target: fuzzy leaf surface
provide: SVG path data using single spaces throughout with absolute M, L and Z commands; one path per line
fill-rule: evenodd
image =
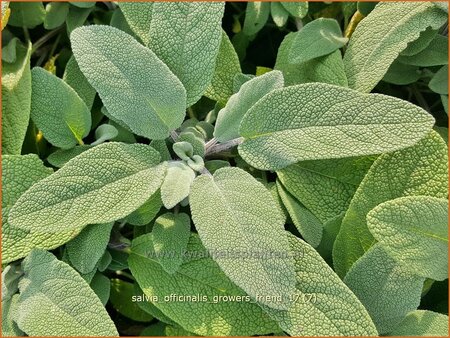
M 293 336 L 377 336 L 377 331 L 369 315 L 363 305 L 320 256 L 311 246 L 292 235 L 289 235 L 289 243 L 294 256 L 296 275 L 296 291 L 293 296 L 295 301 L 287 311 L 272 309 L 264 307 L 268 314 L 277 321 L 282 329 Z
M 30 66 L 31 44 L 27 47 L 25 47 L 19 43 L 15 46 L 16 52 L 16 60 L 12 63 L 2 62 L 2 83 L 1 87 L 2 97 L 2 154 L 20 155 L 23 142 L 25 138 L 30 116 L 31 102 L 31 77 Z
M 248 2 L 246 7 L 245 18 L 243 28 L 243 33 L 248 36 L 252 36 L 259 32 L 263 28 L 267 21 L 269 17 L 270 13 L 270 3 L 266 2 L 260 2 L 257 1 L 253 2 Z
M 305 17 L 308 12 L 308 2 L 304 1 L 295 1 L 291 2 L 281 2 L 282 6 L 293 16 L 298 18 L 302 18 Z
M 152 229 L 154 250 L 160 264 L 167 273 L 172 274 L 176 272 L 182 263 L 190 235 L 190 220 L 189 215 L 182 213 L 176 214 L 170 213 L 166 213 L 157 218 Z
M 108 244 L 113 223 L 112 222 L 107 224 L 94 224 L 88 226 L 81 231 L 79 235 L 66 244 L 66 248 L 69 259 L 73 267 L 83 274 L 86 274 L 92 272 L 105 252 L 107 245 Z
M 211 82 L 215 68 L 215 63 L 222 37 L 221 21 L 224 9 L 224 3 L 218 2 L 213 3 L 203 2 L 154 2 L 150 26 L 148 47 L 162 60 L 181 81 L 186 89 L 187 95 L 186 105 L 190 106 L 199 100 Z
M 150 38 L 150 26 L 152 18 L 153 6 L 153 2 L 119 2 L 118 4 L 129 26 L 134 33 L 143 43 L 146 47 L 148 45 Z
M 23 262 L 24 277 L 19 285 L 20 295 L 18 302 L 18 308 L 17 323 L 24 332 L 30 336 L 117 336 L 118 334 L 114 324 L 100 300 L 82 277 L 67 264 L 56 259 L 54 255 L 41 249 L 37 249 L 32 251 Z
M 296 162 L 317 159 L 326 159 L 377 154 L 404 148 L 415 144 L 430 131 L 434 123 L 434 118 L 421 108 L 403 100 L 380 94 L 363 94 L 354 90 L 321 83 L 310 83 L 275 90 L 263 97 L 245 115 L 240 126 L 240 134 L 245 140 L 239 147 L 239 153 L 250 165 L 263 170 L 277 170 Z
M 377 244 L 364 254 L 353 266 L 345 277 L 344 281 L 359 299 L 369 313 L 375 324 L 379 333 L 383 334 L 387 333 L 396 327 L 410 311 L 415 310 L 419 305 L 424 278 L 412 274 L 399 264 L 387 253 L 383 247 Z
M 344 46 L 347 43 L 348 39 L 342 36 L 342 32 L 338 23 L 335 19 L 323 18 L 319 18 L 305 25 L 300 31 L 296 32 L 290 50 L 289 57 L 290 63 L 300 63 L 308 61 L 315 58 L 329 54 Z
M 52 144 L 57 147 L 64 149 L 69 149 L 73 147 L 77 144 L 83 144 L 82 139 L 87 136 L 91 128 L 91 115 L 89 110 L 84 102 L 73 89 L 62 80 L 42 68 L 36 67 L 31 71 L 32 78 L 31 118 L 39 129 L 43 132 L 45 138 Z
M 235 75 L 242 73 L 238 56 L 230 40 L 225 31 L 222 31 L 221 41 L 215 65 L 215 70 L 209 86 L 206 90 L 204 94 L 207 97 L 222 103 L 225 104 L 228 99 L 233 93 L 233 82 Z
M 123 122 L 136 134 L 152 139 L 163 139 L 167 137 L 170 131 L 180 126 L 185 116 L 186 98 L 186 92 L 181 82 L 159 58 L 149 49 L 141 45 L 131 36 L 113 27 L 98 25 L 79 27 L 71 33 L 72 50 L 79 67 L 90 83 L 97 91 L 109 113 L 114 117 Z
M 45 167 L 37 155 L 31 154 L 27 155 L 3 155 L 2 162 L 2 264 L 8 263 L 24 257 L 34 248 L 53 249 L 67 242 L 79 233 L 80 229 L 64 230 L 52 233 L 39 232 L 37 225 L 29 230 L 20 229 L 10 224 L 8 217 L 11 210 L 21 195 L 36 183 L 52 174 L 52 169 Z
M 380 204 L 369 212 L 367 216 L 367 226 L 374 237 L 393 258 L 414 274 L 440 281 L 448 278 L 448 258 L 447 254 L 448 248 L 448 200 L 429 196 L 409 196 L 395 199 Z
M 383 77 L 390 65 L 407 46 L 409 42 L 416 40 L 421 32 L 428 28 L 439 29 L 447 20 L 447 14 L 430 2 L 404 2 L 380 2 L 371 13 L 358 24 L 350 40 L 344 59 L 344 63 L 349 83 L 349 87 L 362 92 L 370 92 Z
M 181 162 L 177 162 L 173 163 L 170 163 L 168 167 L 167 172 L 161 187 L 161 197 L 163 204 L 167 209 L 171 209 L 185 198 L 188 197 L 191 187 L 191 185 L 195 178 L 195 173 L 190 167 L 185 164 Z
M 341 53 L 339 50 L 327 55 L 320 57 L 298 64 L 291 63 L 289 55 L 292 44 L 295 39 L 295 33 L 291 32 L 285 36 L 278 50 L 276 62 L 274 69 L 282 71 L 285 81 L 285 85 L 288 86 L 311 82 L 320 82 L 338 85 L 346 88 L 348 85 Z
M 291 165 L 277 172 L 278 178 L 290 193 L 324 223 L 341 213 L 347 210 L 349 204 L 358 186 L 373 162 L 370 158 L 365 157 L 363 158 L 348 158 L 328 160 L 304 161 Z
M 147 234 L 133 240 L 129 262 L 131 272 L 144 292 L 149 297 L 157 296 L 160 301 L 153 303 L 157 308 L 185 329 L 200 335 L 245 335 L 266 334 L 275 332 L 280 329 L 263 311 L 258 305 L 245 301 L 235 301 L 212 303 L 214 297 L 224 296 L 237 297 L 248 297 L 245 292 L 234 284 L 230 280 L 208 254 L 197 235 L 192 234 L 189 241 L 186 254 L 183 263 L 176 273 L 172 275 L 166 272 L 155 258 L 153 235 Z M 178 302 L 167 302 L 163 300 L 164 296 L 171 294 L 175 290 L 181 295 L 203 295 L 208 297 L 208 301 Z
M 282 72 L 278 71 L 272 71 L 254 78 L 246 82 L 240 87 L 239 92 L 231 96 L 224 108 L 219 111 L 214 131 L 214 137 L 218 139 L 221 142 L 225 142 L 239 137 L 239 126 L 246 112 L 260 99 L 265 95 L 275 89 L 282 88 L 284 84 Z
M 403 150 L 381 155 L 374 163 L 358 188 L 349 206 L 333 248 L 333 262 L 336 271 L 342 278 L 353 264 L 360 257 L 376 242 L 367 227 L 366 217 L 369 211 L 378 205 L 389 200 L 405 196 L 425 195 L 440 198 L 446 198 L 448 193 L 448 164 L 447 146 L 443 139 L 435 132 L 431 132 L 428 136 L 414 146 Z
M 277 190 L 282 202 L 295 226 L 304 239 L 313 247 L 318 247 L 322 237 L 323 226 L 319 219 L 300 202 L 293 197 L 279 181 L 277 181 Z
M 389 332 L 389 335 L 396 336 L 447 336 L 449 331 L 449 324 L 448 326 L 449 319 L 446 315 L 430 311 L 422 310 L 416 310 L 409 313 L 397 327 L 393 331 Z
M 159 153 L 148 145 L 140 144 L 129 144 L 110 142 L 97 146 L 86 151 L 71 160 L 57 172 L 36 184 L 18 199 L 9 215 L 9 221 L 11 225 L 25 230 L 33 229 L 49 233 L 78 228 L 90 224 L 105 223 L 122 218 L 139 207 L 160 187 L 166 168 L 164 163 L 158 165 L 160 158 Z
M 71 87 L 76 91 L 79 96 L 85 103 L 89 110 L 91 109 L 93 104 L 96 93 L 95 89 L 91 86 L 86 78 L 81 71 L 76 61 L 74 56 L 72 56 L 67 63 L 63 76 L 63 80 Z
M 283 228 L 283 219 L 271 194 L 266 188 L 248 173 L 238 168 L 221 168 L 215 172 L 213 176 L 202 175 L 195 179 L 191 189 L 190 203 L 193 220 L 203 244 L 213 254 L 218 251 L 225 252 L 225 256 L 217 255 L 213 257 L 229 278 L 251 296 L 263 294 L 282 297 L 280 303 L 268 300 L 266 304 L 271 307 L 286 309 L 289 305 L 288 295 L 293 294 L 295 283 L 293 262 L 289 250 L 288 241 Z M 271 256 L 263 258 L 262 254 L 259 250 L 269 252 Z M 254 254 L 245 259 L 238 256 L 242 254 Z

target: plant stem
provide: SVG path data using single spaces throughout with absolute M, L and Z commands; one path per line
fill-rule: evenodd
M 212 176 L 212 175 L 205 167 L 203 168 L 199 171 L 202 175 L 207 175 Z
M 54 42 L 50 51 L 49 56 L 51 57 L 53 56 L 58 45 L 61 38 L 61 33 L 60 33 L 55 40 L 55 42 Z
M 212 138 L 212 139 L 208 141 L 205 145 L 205 149 L 206 151 L 210 148 L 216 144 L 217 144 L 218 140 L 216 138 Z
M 428 104 L 423 96 L 414 83 L 411 87 L 412 91 L 413 94 L 416 99 L 422 108 L 423 108 L 428 112 L 430 113 L 430 108 Z
M 170 133 L 170 135 L 173 141 L 176 142 L 177 142 L 178 137 L 179 137 L 178 133 L 174 130 L 173 129 Z
M 27 27 L 23 26 L 22 28 L 23 28 L 24 35 L 27 42 L 31 41 L 30 40 L 30 37 L 29 32 Z
M 299 31 L 303 28 L 303 23 L 301 19 L 299 18 L 295 18 L 295 24 L 298 32 Z
M 59 32 L 61 31 L 61 27 L 60 27 L 51 31 L 43 36 L 34 43 L 33 44 L 32 50 L 32 54 L 35 53 L 38 48 L 39 48 L 55 35 Z
M 240 138 L 233 139 L 224 143 L 216 144 L 215 144 L 211 146 L 206 149 L 205 156 L 206 156 L 222 152 L 230 149 L 242 143 L 244 139 L 242 137 L 238 137 Z
M 189 107 L 187 110 L 188 114 L 190 118 L 195 119 L 196 117 L 192 108 L 193 107 Z

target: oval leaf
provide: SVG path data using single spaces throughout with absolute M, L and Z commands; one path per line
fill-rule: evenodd
M 191 185 L 195 178 L 195 172 L 187 165 L 182 162 L 173 162 L 169 164 L 167 171 L 166 176 L 163 183 L 161 187 L 161 198 L 164 205 L 167 209 L 171 209 L 189 195 Z
M 430 196 L 408 196 L 382 203 L 370 211 L 367 216 L 367 225 L 373 236 L 385 249 L 388 253 L 408 270 L 417 275 L 441 281 L 448 278 L 448 201 Z
M 347 43 L 348 39 L 342 36 L 342 32 L 338 23 L 335 19 L 323 18 L 319 18 L 305 25 L 300 31 L 295 33 L 295 37 L 290 48 L 289 57 L 289 61 L 292 63 L 300 63 L 308 61 L 315 58 L 329 54 L 342 47 Z
M 383 247 L 378 244 L 374 246 L 357 261 L 345 277 L 344 281 L 359 299 L 369 313 L 375 324 L 379 333 L 384 334 L 390 331 L 398 325 L 409 311 L 415 310 L 419 306 L 424 278 L 412 274 L 390 257 Z
M 213 3 L 201 2 L 155 2 L 153 5 L 148 46 L 172 71 L 180 80 L 186 89 L 187 95 L 187 106 L 190 106 L 199 100 L 211 82 L 214 72 L 216 59 L 221 42 L 222 34 L 221 22 L 224 9 L 224 3 L 217 2 Z
M 251 296 L 264 295 L 279 297 L 279 301 L 275 301 L 271 298 L 263 301 L 268 306 L 280 309 L 286 309 L 290 303 L 288 296 L 293 293 L 295 285 L 293 261 L 289 251 L 288 241 L 283 228 L 283 219 L 271 194 L 266 188 L 248 173 L 238 168 L 221 168 L 215 172 L 213 176 L 202 175 L 195 179 L 191 189 L 190 200 L 193 221 L 203 243 L 215 260 L 230 279 Z M 213 255 L 216 253 L 223 253 L 223 255 Z
M 1 86 L 2 100 L 2 154 L 6 154 L 17 155 L 21 154 L 22 145 L 24 141 L 30 117 L 31 95 L 31 74 L 30 69 L 31 43 L 26 47 L 17 42 L 14 47 L 16 55 L 14 63 L 2 62 L 2 82 Z
M 77 28 L 71 33 L 71 41 L 74 55 L 79 67 L 90 83 L 97 91 L 108 111 L 112 116 L 125 123 L 136 134 L 153 139 L 162 139 L 167 137 L 170 131 L 180 126 L 185 116 L 186 98 L 186 93 L 182 84 L 170 70 L 152 51 L 138 43 L 133 37 L 113 27 L 96 25 Z
M 389 333 L 389 336 L 447 336 L 449 331 L 449 317 L 445 315 L 430 311 L 416 310 L 409 313 L 404 319 L 393 331 Z
M 19 285 L 20 295 L 18 303 L 17 322 L 20 328 L 29 336 L 119 336 L 114 324 L 100 300 L 83 278 L 67 264 L 56 259 L 53 254 L 36 248 L 23 262 L 24 277 Z
M 274 310 L 263 307 L 270 316 L 277 321 L 282 329 L 292 336 L 377 336 L 377 331 L 367 311 L 357 298 L 340 279 L 316 251 L 310 245 L 289 234 L 289 243 L 294 256 L 297 286 L 295 294 L 291 295 L 295 301 L 287 311 Z
M 9 223 L 8 218 L 10 211 L 22 194 L 36 183 L 52 174 L 52 169 L 45 167 L 37 155 L 33 154 L 28 155 L 4 155 L 2 159 L 2 264 L 8 263 L 24 257 L 34 248 L 51 249 L 58 247 L 67 242 L 80 232 L 81 228 L 67 230 L 63 229 L 59 232 L 54 233 L 40 232 L 37 226 L 26 230 L 20 229 Z
M 9 221 L 12 225 L 25 230 L 38 230 L 48 232 L 53 232 L 72 229 L 90 224 L 105 223 L 119 219 L 129 214 L 140 206 L 160 187 L 166 168 L 165 163 L 158 165 L 160 158 L 159 152 L 148 146 L 141 144 L 127 144 L 111 142 L 89 149 L 71 160 L 54 174 L 36 184 L 18 199 L 9 216 Z
M 280 329 L 259 306 L 251 302 L 250 297 L 230 280 L 208 254 L 197 235 L 191 234 L 183 263 L 175 274 L 168 274 L 161 266 L 155 258 L 153 234 L 146 234 L 133 240 L 129 260 L 130 270 L 145 294 L 159 311 L 164 312 L 164 317 L 168 316 L 185 329 L 198 335 L 225 336 L 246 336 L 272 333 Z M 183 297 L 190 296 L 191 301 L 170 301 L 170 294 Z
M 321 83 L 311 83 L 274 90 L 258 101 L 245 115 L 240 126 L 240 134 L 245 138 L 244 143 L 239 146 L 239 154 L 251 165 L 262 170 L 277 170 L 299 161 L 336 158 L 375 154 L 392 151 L 410 146 L 416 143 L 430 131 L 434 123 L 434 118 L 421 108 L 403 100 L 379 94 L 362 94 L 354 90 Z
M 91 128 L 91 115 L 89 110 L 83 101 L 74 90 L 61 79 L 42 68 L 36 67 L 31 71 L 32 77 L 32 87 L 31 118 L 39 129 L 42 130 L 44 137 L 52 144 L 63 149 L 68 149 L 73 147 L 77 144 L 83 144 L 82 139 L 87 136 Z
M 167 213 L 157 218 L 152 230 L 154 250 L 157 258 L 160 264 L 166 272 L 172 274 L 176 272 L 182 263 L 190 235 L 190 219 L 188 215 L 184 213 L 175 214 Z
M 381 155 L 374 163 L 360 184 L 351 202 L 344 218 L 333 248 L 333 261 L 336 273 L 343 277 L 357 259 L 363 255 L 375 242 L 373 237 L 367 227 L 366 218 L 368 212 L 381 203 L 400 197 L 407 196 L 427 195 L 445 199 L 448 194 L 448 163 L 447 146 L 444 141 L 436 132 L 432 132 L 415 146 L 391 153 Z
M 238 93 L 231 96 L 225 107 L 219 111 L 214 131 L 214 137 L 223 142 L 239 137 L 239 126 L 244 115 L 255 103 L 265 95 L 275 89 L 282 88 L 284 84 L 282 72 L 278 71 L 272 71 L 254 78 L 248 81 L 241 86 Z
M 437 7 L 431 2 L 380 2 L 370 14 L 359 23 L 351 37 L 344 59 L 344 63 L 350 88 L 356 89 L 362 92 L 370 92 L 383 77 L 391 64 L 403 50 L 407 47 L 408 43 L 417 39 L 420 33 L 429 27 L 436 29 L 440 28 L 448 19 L 448 14 Z

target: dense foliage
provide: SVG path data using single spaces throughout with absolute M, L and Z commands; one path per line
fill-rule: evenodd
M 448 3 L 439 2 L 260 2 L 238 3 L 202 2 L 2 2 L 2 336 L 105 336 L 250 335 L 337 336 L 448 335 L 448 136 Z

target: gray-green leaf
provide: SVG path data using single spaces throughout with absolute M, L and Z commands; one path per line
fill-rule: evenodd
M 266 2 L 260 2 L 254 1 L 256 2 L 248 2 L 246 7 L 245 18 L 243 28 L 243 33 L 248 36 L 252 36 L 259 32 L 263 28 L 267 21 L 270 13 L 270 3 Z
M 295 33 L 295 37 L 292 43 L 289 54 L 289 61 L 292 63 L 300 63 L 308 61 L 315 58 L 329 54 L 342 47 L 347 43 L 348 39 L 342 36 L 342 32 L 338 23 L 335 19 L 323 18 L 319 18 L 305 25 L 300 31 Z
M 246 112 L 260 99 L 265 95 L 275 89 L 282 88 L 284 83 L 282 73 L 279 71 L 272 71 L 254 78 L 246 82 L 240 87 L 239 92 L 231 96 L 225 107 L 219 111 L 214 131 L 214 137 L 218 139 L 218 141 L 223 142 L 239 137 L 239 125 Z
M 416 275 L 441 281 L 448 278 L 448 201 L 430 196 L 407 196 L 381 203 L 367 214 L 367 225 L 373 236 L 396 261 L 403 265 L 405 269 Z
M 437 35 L 429 44 L 425 49 L 418 53 L 414 55 L 410 56 L 400 56 L 397 60 L 402 63 L 415 66 L 426 67 L 444 65 L 448 64 L 448 37 Z
M 272 19 L 278 27 L 283 27 L 286 23 L 289 17 L 289 13 L 280 2 L 271 2 L 271 7 L 270 7 Z
M 91 146 L 87 145 L 79 145 L 81 146 L 76 146 L 70 149 L 59 149 L 54 152 L 48 156 L 47 161 L 53 166 L 57 168 L 61 168 L 62 167 L 70 160 L 75 157 L 79 155 L 83 152 L 91 148 Z
M 171 213 L 167 213 L 157 218 L 152 230 L 153 238 L 153 243 L 156 259 L 165 271 L 170 274 L 174 274 L 178 270 L 182 263 L 190 235 L 190 219 L 188 215 L 184 213 L 175 214 Z
M 364 307 L 357 298 L 339 278 L 311 246 L 289 234 L 289 243 L 294 256 L 296 275 L 296 292 L 292 295 L 295 303 L 286 311 L 264 308 L 269 315 L 278 322 L 281 328 L 289 334 L 295 336 L 376 336 L 377 332 L 369 315 Z
M 317 217 L 300 202 L 293 197 L 279 181 L 277 181 L 277 189 L 279 196 L 280 196 L 284 206 L 288 212 L 291 219 L 299 232 L 305 240 L 307 242 L 313 247 L 317 247 L 321 240 L 323 227 L 322 224 Z
M 235 75 L 241 73 L 241 69 L 238 56 L 231 42 L 226 33 L 227 32 L 222 31 L 222 37 L 216 61 L 214 74 L 211 80 L 211 83 L 204 94 L 207 97 L 222 103 L 223 105 L 233 93 L 233 82 Z
M 20 229 L 10 224 L 8 220 L 8 216 L 11 210 L 21 195 L 39 181 L 47 177 L 53 172 L 52 169 L 45 167 L 37 155 L 33 154 L 23 156 L 19 155 L 4 155 L 2 159 L 2 264 L 8 263 L 24 257 L 34 248 L 53 249 L 67 242 L 79 233 L 80 228 L 67 230 L 63 229 L 59 232 L 50 233 L 46 232 L 40 232 L 36 223 L 34 227 L 29 230 Z
M 143 43 L 146 47 L 148 45 L 150 38 L 150 26 L 152 18 L 153 2 L 117 2 L 129 26 L 134 33 Z
M 337 50 L 331 54 L 316 58 L 306 62 L 298 64 L 291 63 L 289 59 L 289 51 L 297 33 L 290 32 L 284 39 L 279 47 L 276 62 L 274 69 L 282 71 L 285 81 L 286 86 L 311 82 L 320 82 L 333 84 L 347 87 L 348 85 L 343 62 L 340 50 Z
M 32 86 L 31 117 L 38 128 L 42 131 L 45 138 L 52 144 L 63 149 L 68 149 L 73 147 L 77 144 L 83 144 L 82 139 L 87 136 L 91 128 L 91 115 L 89 110 L 84 102 L 73 89 L 62 80 L 42 68 L 37 67 L 32 69 Z
M 105 223 L 122 218 L 139 207 L 160 187 L 166 168 L 166 163 L 159 164 L 160 156 L 158 152 L 147 145 L 110 142 L 91 148 L 68 162 L 65 166 L 52 175 L 36 184 L 19 198 L 11 211 L 8 219 L 11 225 L 26 230 L 38 230 L 44 232 L 53 232 L 73 229 L 90 224 Z
M 344 63 L 350 87 L 363 92 L 370 92 L 383 77 L 390 65 L 406 47 L 408 43 L 417 39 L 420 33 L 429 27 L 437 29 L 447 21 L 448 17 L 446 13 L 430 2 L 404 2 L 380 2 L 371 13 L 358 24 L 350 40 L 344 59 Z
M 416 310 L 409 313 L 397 327 L 393 331 L 389 332 L 389 336 L 447 336 L 449 331 L 449 319 L 446 315 L 430 311 L 422 310 Z
M 151 221 L 152 221 L 159 211 L 162 206 L 162 203 L 160 189 L 150 196 L 150 197 L 144 204 L 130 214 L 126 218 L 128 223 L 137 226 L 142 226 L 146 225 Z
M 174 275 L 166 273 L 155 258 L 153 239 L 153 234 L 147 234 L 135 239 L 132 244 L 129 264 L 132 273 L 147 297 L 157 297 L 153 304 L 166 316 L 175 321 L 186 330 L 201 335 L 225 336 L 230 335 L 255 335 L 273 333 L 279 330 L 275 322 L 270 319 L 259 306 L 251 302 L 250 297 L 230 280 L 208 254 L 196 234 L 191 235 L 183 263 Z M 164 297 L 174 293 L 174 289 L 179 296 L 191 296 L 197 297 L 189 301 L 166 301 Z
M 368 251 L 357 261 L 345 277 L 344 281 L 350 289 L 354 292 L 371 316 L 380 334 L 385 334 L 393 329 L 401 322 L 408 312 L 416 309 L 420 303 L 420 299 L 424 278 L 410 274 L 404 267 L 400 265 L 385 251 L 383 247 L 377 244 Z
M 29 122 L 31 105 L 31 76 L 30 67 L 31 43 L 26 47 L 19 43 L 16 43 L 16 60 L 12 63 L 2 62 L 2 82 L 1 86 L 2 98 L 2 154 L 20 155 L 22 146 Z
M 90 225 L 83 229 L 76 237 L 66 244 L 67 254 L 72 265 L 76 269 L 82 274 L 86 274 L 92 272 L 103 255 L 105 251 L 110 238 L 110 235 L 113 224 L 112 222 L 105 224 L 96 224 Z
M 69 11 L 69 4 L 62 2 L 51 2 L 46 5 L 45 10 L 46 11 L 45 16 L 44 23 L 44 27 L 49 30 L 56 28 L 62 25 L 65 21 Z
M 18 311 L 16 320 L 21 330 L 30 336 L 117 336 L 118 332 L 100 300 L 80 275 L 67 264 L 56 259 L 53 254 L 36 248 L 22 263 L 25 276 L 19 285 L 20 295 L 18 303 Z
M 185 198 L 188 197 L 191 187 L 191 185 L 195 178 L 195 173 L 189 166 L 182 162 L 171 162 L 168 166 L 167 172 L 161 187 L 161 198 L 164 205 L 167 209 L 171 209 Z
M 193 220 L 202 242 L 228 277 L 251 296 L 270 295 L 280 299 L 274 302 L 274 298 L 264 299 L 261 302 L 271 307 L 279 309 L 287 309 L 290 304 L 289 296 L 294 292 L 295 282 L 293 261 L 289 251 L 288 241 L 283 228 L 283 219 L 271 194 L 264 186 L 248 173 L 238 168 L 221 168 L 215 172 L 213 176 L 203 175 L 196 178 L 191 188 L 190 203 Z
M 215 63 L 222 37 L 221 21 L 224 9 L 224 3 L 217 2 L 213 3 L 203 2 L 154 2 L 150 26 L 148 47 L 163 61 L 180 80 L 186 89 L 187 95 L 186 105 L 190 106 L 199 100 L 211 82 L 214 73 Z
M 448 193 L 448 163 L 447 146 L 443 139 L 435 132 L 431 132 L 428 136 L 414 146 L 409 148 L 380 156 L 374 163 L 360 185 L 351 202 L 334 245 L 333 252 L 333 262 L 336 271 L 342 278 L 357 259 L 373 245 L 375 241 L 367 227 L 366 218 L 368 212 L 381 203 L 393 199 L 404 196 L 426 195 L 441 198 L 446 198 Z
M 305 17 L 308 12 L 308 2 L 306 1 L 293 1 L 291 2 L 281 2 L 281 3 L 286 10 L 293 16 L 297 18 L 301 18 Z
M 76 91 L 79 96 L 85 103 L 89 110 L 91 109 L 93 104 L 96 93 L 95 89 L 90 85 L 88 81 L 79 68 L 74 56 L 72 56 L 67 63 L 63 76 L 63 80 L 71 87 Z
M 111 290 L 110 301 L 115 310 L 124 316 L 138 322 L 147 322 L 152 321 L 153 317 L 138 306 L 137 302 L 133 301 L 134 293 L 134 285 L 130 283 L 124 281 L 120 279 L 111 279 L 110 283 L 111 285 Z
M 14 1 L 9 3 L 9 7 L 11 10 L 11 14 L 7 23 L 12 26 L 19 27 L 33 28 L 43 23 L 45 18 L 45 9 L 42 2 L 37 1 L 29 3 L 25 2 L 18 2 Z
M 111 140 L 117 137 L 119 133 L 117 129 L 117 128 L 112 125 L 108 124 L 103 124 L 99 126 L 98 126 L 95 132 L 95 136 L 96 140 L 95 142 L 91 143 L 91 147 L 102 143 L 106 141 Z
M 303 161 L 289 166 L 277 172 L 277 176 L 282 183 L 293 196 L 307 208 L 323 223 L 347 210 L 349 204 L 352 197 L 361 181 L 373 162 L 372 158 L 356 158 L 347 158 L 327 160 L 309 161 Z
M 440 69 L 439 69 L 429 82 L 429 88 L 435 92 L 442 95 L 448 95 L 448 64 Z
M 321 83 L 310 83 L 275 90 L 263 97 L 245 115 L 240 126 L 240 134 L 246 139 L 239 147 L 239 153 L 249 164 L 259 169 L 270 170 L 277 170 L 299 161 L 318 159 L 325 159 L 376 154 L 392 151 L 414 145 L 430 131 L 434 123 L 434 118 L 421 108 L 410 103 L 396 98 L 379 94 L 363 94 L 354 90 Z
M 186 92 L 182 84 L 164 63 L 150 50 L 140 44 L 129 35 L 113 27 L 96 25 L 77 28 L 71 35 L 71 41 L 74 54 L 79 67 L 90 83 L 96 90 L 111 115 L 122 121 L 138 135 L 153 139 L 162 139 L 167 137 L 170 131 L 180 126 L 185 116 L 186 98 Z

